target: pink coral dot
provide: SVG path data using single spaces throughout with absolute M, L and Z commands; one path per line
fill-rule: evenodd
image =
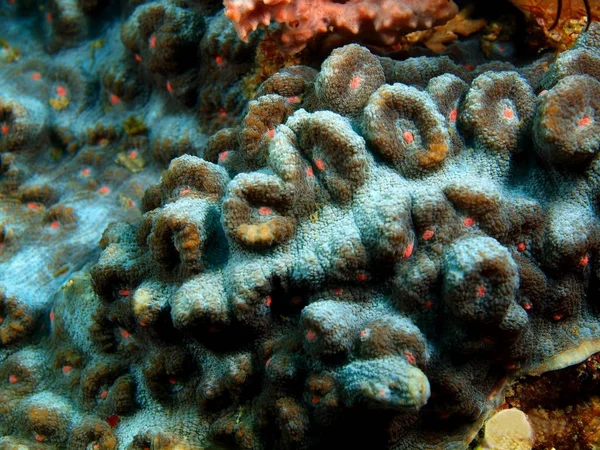
M 269 129 L 267 132 L 268 136 L 271 138 L 273 138 L 275 134 L 275 129 Z
M 215 58 L 215 63 L 216 61 L 217 65 L 221 66 L 224 62 L 224 60 L 222 56 L 218 55 Z
M 578 122 L 578 126 L 580 127 L 588 125 L 590 122 L 591 124 L 591 118 L 588 116 L 583 116 Z
M 505 108 L 503 112 L 504 117 L 505 117 L 508 119 L 512 119 L 514 118 L 514 114 L 513 110 L 509 108 Z
M 425 230 L 422 236 L 425 241 L 432 239 L 434 235 L 434 230 L 428 229 L 429 230 Z
M 414 247 L 414 245 L 415 244 L 411 243 L 409 244 L 408 244 L 403 254 L 403 257 L 406 259 L 410 258 L 411 254 L 412 255 Z
M 519 242 L 517 245 L 517 250 L 520 252 L 522 252 L 526 250 L 526 244 L 523 242 Z
M 297 104 L 301 102 L 301 98 L 298 96 L 291 96 L 286 98 L 289 103 L 296 104 Z
M 180 196 L 184 196 L 190 193 L 191 191 L 191 189 L 189 188 L 185 188 L 180 191 Z
M 167 81 L 166 86 L 167 91 L 170 93 L 174 92 L 173 91 L 172 85 L 171 85 L 170 81 Z
M 14 384 L 18 382 L 18 378 L 14 375 L 10 374 L 12 375 L 9 375 L 9 382 L 12 384 Z
M 486 289 L 484 285 L 480 285 L 477 291 L 477 296 L 481 298 L 482 297 L 485 295 Z
M 59 221 L 53 221 L 52 223 L 51 221 L 50 227 L 55 230 L 59 229 L 61 224 L 60 223 Z
M 2 124 L 2 127 L 1 125 L 0 130 L 3 135 L 7 135 L 9 132 L 9 126 L 6 124 Z
M 229 151 L 224 151 L 220 153 L 219 153 L 218 157 L 218 161 L 220 162 L 224 162 L 228 157 L 229 155 Z
M 319 171 L 324 171 L 326 168 L 326 163 L 320 158 L 316 158 L 314 162 L 316 167 Z
M 63 366 L 62 371 L 64 374 L 69 374 L 72 369 L 72 366 L 68 365 L 64 365 L 66 366 Z
M 589 260 L 589 256 L 590 255 L 586 254 L 580 259 L 579 264 L 580 267 L 584 267 L 588 264 Z
M 106 399 L 108 395 L 108 391 L 105 389 L 104 389 L 100 392 L 99 397 L 104 400 Z
M 123 329 L 120 330 L 120 335 L 124 338 L 126 339 L 130 337 L 131 335 L 127 330 Z
M 359 273 L 356 275 L 356 279 L 359 281 L 363 282 L 367 280 L 367 275 L 364 273 Z
M 34 72 L 33 74 L 32 72 L 31 78 L 33 81 L 37 81 L 41 80 L 41 74 L 38 72 Z
M 90 175 L 91 171 L 89 168 L 85 168 L 83 169 L 82 169 L 80 173 L 81 173 L 82 176 L 86 177 Z
M 456 122 L 457 118 L 458 112 L 456 108 L 453 108 L 450 112 L 449 116 L 449 120 L 452 122 Z
M 413 133 L 409 131 L 406 131 L 403 133 L 403 137 L 406 143 L 410 144 L 414 141 L 414 137 Z
M 357 89 L 363 81 L 363 79 L 359 76 L 354 76 L 351 81 L 349 87 L 353 90 Z
M 140 55 L 139 54 L 135 54 L 135 56 L 134 56 L 136 61 L 139 63 L 143 62 L 142 61 L 142 59 Z
M 262 208 L 261 206 L 258 210 L 259 215 L 263 216 L 270 215 L 273 213 L 272 209 L 268 207 L 264 206 Z
M 120 99 L 117 95 L 113 94 L 111 94 L 109 98 L 111 104 L 114 105 L 118 105 L 116 104 L 120 103 Z
M 171 376 L 168 380 L 171 385 L 175 385 L 177 382 L 176 378 L 172 377 Z
M 99 193 L 104 195 L 109 193 L 110 192 L 110 188 L 106 186 L 102 186 L 98 191 Z
M 270 307 L 272 303 L 272 299 L 271 296 L 267 296 L 266 300 L 265 301 L 265 306 Z
M 309 177 L 313 177 L 314 175 L 314 173 L 312 167 L 308 167 L 306 171 L 306 175 Z
M 463 221 L 463 225 L 466 227 L 470 227 L 474 225 L 475 223 L 474 219 L 470 217 L 466 217 Z
M 320 397 L 316 396 L 313 396 L 311 400 L 311 402 L 313 405 L 317 405 L 320 401 Z
M 309 330 L 306 334 L 305 336 L 307 340 L 312 341 L 312 340 L 316 339 L 316 333 L 314 332 Z
M 157 38 L 155 34 L 152 34 L 149 39 L 149 46 L 152 48 L 156 48 L 157 42 Z
M 66 96 L 67 92 L 67 90 L 62 86 L 58 86 L 56 89 L 56 93 L 59 97 L 63 97 Z
M 28 204 L 27 202 L 27 207 L 32 210 L 36 210 L 40 208 L 40 205 L 36 203 L 30 202 Z
M 126 289 L 123 289 L 119 290 L 119 295 L 122 296 L 126 297 L 131 295 L 131 290 Z
M 415 364 L 416 360 L 416 359 L 413 354 L 409 352 L 405 352 L 404 354 L 410 364 Z

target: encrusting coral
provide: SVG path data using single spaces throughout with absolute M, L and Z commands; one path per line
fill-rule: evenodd
M 541 74 L 544 61 L 521 67 L 496 62 L 466 69 L 446 56 L 392 60 L 353 43 L 334 50 L 319 68 L 291 65 L 266 80 L 249 102 L 241 94 L 241 77 L 254 44 L 233 41 L 233 28 L 210 2 L 158 2 L 126 4 L 122 27 L 109 27 L 110 48 L 95 44 L 92 61 L 73 69 L 59 55 L 55 61 L 31 57 L 1 70 L 0 121 L 0 265 L 0 448 L 183 449 L 220 448 L 301 450 L 350 446 L 381 449 L 467 448 L 516 377 L 574 365 L 600 350 L 600 327 L 596 299 L 600 294 L 598 198 L 600 169 L 598 156 L 600 25 L 596 24 Z M 229 16 L 255 14 L 265 25 L 272 17 L 283 24 L 292 48 L 301 48 L 320 28 L 303 35 L 284 15 L 307 2 L 246 2 L 226 1 Z M 452 1 L 428 15 L 438 2 L 423 2 L 396 21 L 381 25 L 387 32 L 430 26 L 457 11 Z M 393 2 L 381 2 L 369 20 L 337 29 L 372 39 L 379 15 Z M 357 2 L 325 2 L 330 11 L 358 11 Z M 84 16 L 96 9 L 92 3 L 77 4 Z M 200 130 L 231 124 L 207 137 Z M 253 21 L 235 25 L 245 36 Z

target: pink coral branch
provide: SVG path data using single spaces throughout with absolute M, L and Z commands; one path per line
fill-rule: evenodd
M 392 45 L 398 42 L 401 36 L 407 33 L 432 27 L 446 22 L 457 14 L 458 8 L 452 0 L 350 0 L 343 3 L 336 3 L 332 0 L 224 0 L 226 16 L 232 20 L 241 39 L 246 41 L 250 32 L 261 26 L 268 26 L 272 20 L 282 24 L 281 42 L 288 52 L 294 53 L 303 49 L 311 38 L 317 35 L 332 31 L 345 35 L 360 35 L 360 40 L 381 45 Z

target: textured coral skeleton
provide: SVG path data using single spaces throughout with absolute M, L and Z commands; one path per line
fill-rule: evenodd
M 252 60 L 262 34 L 249 31 L 275 19 L 288 50 L 300 50 L 335 14 L 337 31 L 363 42 L 394 43 L 393 33 L 440 24 L 457 12 L 453 2 L 364 2 L 362 11 L 356 2 L 226 1 L 225 10 L 211 1 L 188 3 L 162 0 L 124 5 L 121 25 L 96 28 L 90 17 L 115 5 L 99 2 L 56 2 L 43 22 L 48 39 L 30 44 L 15 27 L 6 33 L 22 47 L 20 60 L 0 63 L 0 448 L 135 449 L 313 449 L 357 446 L 379 449 L 467 448 L 516 377 L 569 367 L 600 351 L 600 223 L 598 219 L 600 126 L 600 25 L 594 21 L 573 48 L 551 60 L 547 55 L 524 65 L 494 61 L 470 66 L 439 55 L 400 60 L 379 56 L 357 43 L 337 47 L 321 63 L 283 67 L 246 97 Z M 301 5 L 322 5 L 313 22 L 289 22 Z M 11 21 L 31 20 L 26 3 L 1 6 Z M 377 23 L 388 7 L 399 19 Z

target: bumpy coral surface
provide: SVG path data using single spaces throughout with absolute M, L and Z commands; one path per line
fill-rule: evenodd
M 596 24 L 550 66 L 544 59 L 520 68 L 504 62 L 464 68 L 446 56 L 392 60 L 353 43 L 336 49 L 319 66 L 288 66 L 264 82 L 249 102 L 243 96 L 243 81 L 254 46 L 238 42 L 233 28 L 214 2 L 130 2 L 115 19 L 115 4 L 61 0 L 44 16 L 47 49 L 25 40 L 16 26 L 7 30 L 9 40 L 23 49 L 0 66 L 0 448 L 135 449 L 318 449 L 352 447 L 391 449 L 466 449 L 515 378 L 575 365 L 600 350 L 599 169 L 600 26 Z M 1 9 L 15 24 L 36 23 L 29 4 L 11 3 Z M 230 2 L 226 6 L 257 12 L 297 6 L 303 2 L 266 2 L 252 11 L 253 2 Z M 419 11 L 437 3 L 424 1 L 406 16 L 433 23 L 437 16 Z M 106 13 L 106 27 L 96 28 L 91 16 Z M 332 8 L 358 8 L 355 2 L 334 2 Z M 201 131 L 220 129 L 209 137 Z

